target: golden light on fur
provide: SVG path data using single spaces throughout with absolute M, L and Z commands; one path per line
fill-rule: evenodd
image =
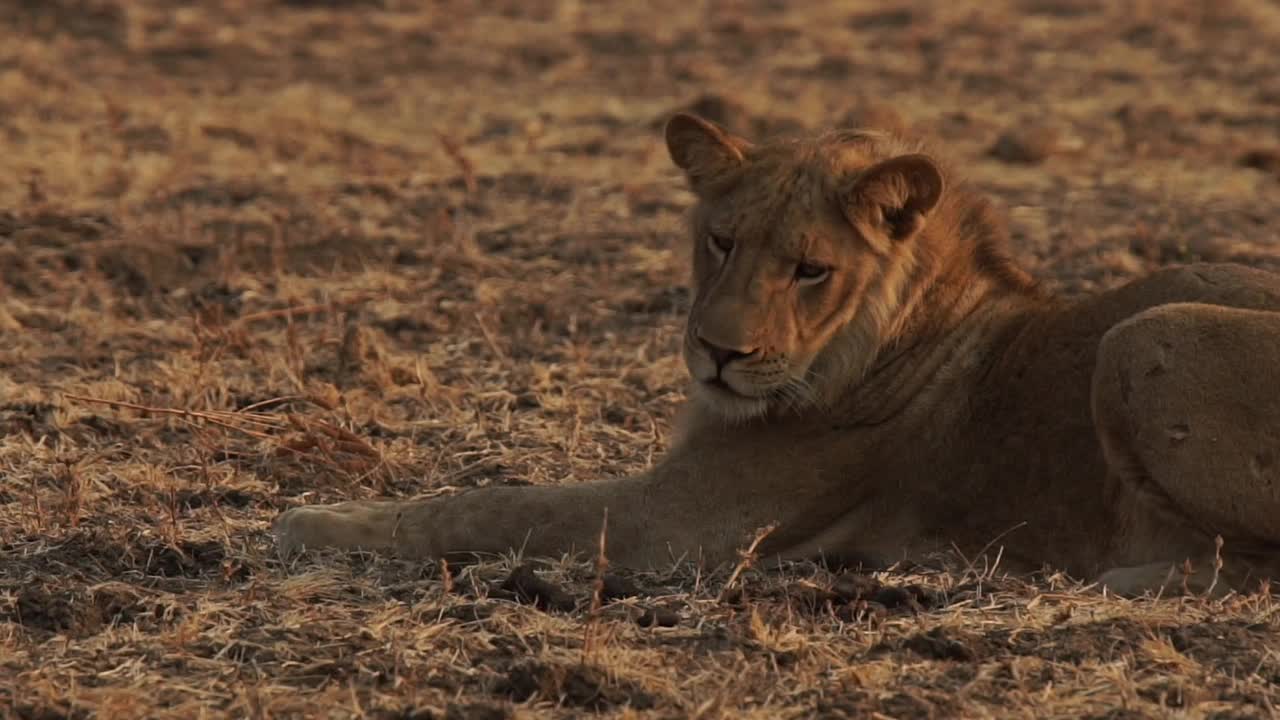
M 1234 265 L 1170 269 L 1085 300 L 1065 303 L 1044 292 L 1010 260 L 1002 227 L 985 201 L 920 145 L 879 133 L 849 130 L 754 145 L 694 116 L 677 115 L 667 124 L 666 147 L 699 199 L 691 214 L 693 296 L 683 347 L 693 385 L 680 436 L 669 454 L 640 476 L 567 486 L 487 488 L 451 498 L 296 508 L 278 517 L 274 527 L 285 550 L 306 546 L 364 547 L 431 556 L 457 551 L 557 553 L 591 549 L 598 517 L 610 509 L 609 558 L 620 565 L 653 566 L 674 551 L 718 563 L 731 559 L 745 529 L 776 525 L 760 549 L 775 559 L 804 559 L 829 554 L 894 560 L 952 548 L 981 555 L 999 538 L 1002 566 L 1030 571 L 1046 564 L 1100 579 L 1113 592 L 1167 591 L 1170 567 L 1189 561 L 1182 585 L 1219 593 L 1280 571 L 1280 465 L 1256 459 L 1271 457 L 1272 433 L 1239 423 L 1232 408 L 1253 401 L 1257 428 L 1280 427 L 1280 277 Z M 1257 364 L 1247 378 L 1229 368 L 1244 356 Z M 1201 479 L 1218 472 L 1212 489 Z
M 774 412 L 795 413 L 835 402 L 873 367 L 877 358 L 922 311 L 936 317 L 937 308 L 923 308 L 924 294 L 912 290 L 934 286 L 952 254 L 981 252 L 1003 263 L 1004 276 L 993 272 L 992 279 L 1016 288 L 1031 288 L 1025 278 L 1012 272 L 995 223 L 965 221 L 986 209 L 961 186 L 944 202 L 947 183 L 942 166 L 915 144 L 879 132 L 853 130 L 761 146 L 731 135 L 705 119 L 679 113 L 667 122 L 666 145 L 673 162 L 684 171 L 700 202 L 692 214 L 694 301 L 683 346 L 686 363 L 693 379 L 692 400 L 736 423 Z M 716 362 L 717 348 L 735 353 L 731 362 Z M 732 251 L 718 249 L 727 242 Z

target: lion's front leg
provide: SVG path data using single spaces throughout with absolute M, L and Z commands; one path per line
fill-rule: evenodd
M 821 434 L 795 432 L 781 449 L 768 439 L 779 432 L 776 428 L 737 428 L 733 434 L 715 431 L 674 450 L 646 474 L 634 477 L 560 486 L 487 487 L 452 496 L 408 501 L 363 501 L 291 509 L 277 519 L 275 526 L 281 548 L 328 547 L 392 551 L 403 556 L 433 558 L 458 553 L 504 553 L 517 550 L 531 556 L 557 556 L 575 552 L 595 554 L 607 511 L 606 552 L 612 565 L 640 569 L 656 569 L 682 558 L 714 566 L 734 560 L 759 528 L 777 526 L 758 549 L 762 556 L 790 557 L 843 552 L 838 538 L 826 537 L 852 501 L 846 474 L 821 472 L 813 459 L 828 442 Z
M 433 558 L 456 553 L 503 553 L 515 550 L 531 555 L 548 556 L 595 550 L 608 509 L 607 539 L 610 556 L 622 564 L 649 564 L 648 546 L 644 541 L 649 520 L 644 505 L 643 478 L 549 487 L 533 486 L 481 488 L 452 496 L 400 501 L 380 500 L 298 507 L 281 514 L 272 525 L 281 551 L 288 554 L 304 548 L 360 549 L 391 552 L 404 557 Z

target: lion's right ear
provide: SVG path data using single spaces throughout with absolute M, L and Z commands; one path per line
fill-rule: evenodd
M 703 194 L 744 163 L 744 151 L 750 148 L 750 143 L 743 139 L 733 136 L 711 122 L 691 114 L 679 113 L 669 119 L 665 128 L 665 139 L 670 156 L 675 165 L 684 171 L 694 192 L 698 194 Z
M 945 185 L 943 174 L 936 162 L 926 154 L 913 153 L 885 160 L 853 176 L 841 192 L 846 216 L 869 241 L 876 242 L 877 238 L 885 238 L 892 242 L 904 241 L 914 236 L 922 230 L 927 218 L 940 201 Z

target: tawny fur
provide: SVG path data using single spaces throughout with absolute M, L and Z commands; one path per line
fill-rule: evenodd
M 969 555 L 999 549 L 1009 570 L 1062 569 L 1126 593 L 1178 589 L 1246 589 L 1280 570 L 1280 277 L 1240 266 L 1201 265 L 1163 270 L 1107 293 L 1069 302 L 1045 294 L 1009 257 L 1004 230 L 987 203 L 917 144 L 873 132 L 843 131 L 756 146 L 698 118 L 681 115 L 668 123 L 667 146 L 699 200 L 691 216 L 694 296 L 683 349 L 694 382 L 678 438 L 668 455 L 641 476 L 554 487 L 489 487 L 445 498 L 300 507 L 282 514 L 274 524 L 282 549 L 328 546 L 392 551 L 418 557 L 515 549 L 541 556 L 593 549 L 607 507 L 609 554 L 617 566 L 659 566 L 683 557 L 715 564 L 730 560 L 757 528 L 777 524 L 759 550 L 771 558 L 855 557 L 887 563 L 954 546 Z M 1222 536 L 1222 572 L 1215 572 L 1216 536 Z

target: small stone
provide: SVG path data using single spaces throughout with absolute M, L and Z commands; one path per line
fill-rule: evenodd
M 920 633 L 907 638 L 903 643 L 904 648 L 924 657 L 939 660 L 946 660 L 962 662 L 974 662 L 977 658 L 977 653 L 970 647 L 964 643 L 952 637 L 943 628 L 935 628 L 925 633 Z
M 917 612 L 925 608 L 939 605 L 938 599 L 931 593 L 918 585 L 913 584 L 902 587 L 882 587 L 871 595 L 870 601 L 879 603 L 890 609 L 907 608 Z
M 623 598 L 641 596 L 646 594 L 644 590 L 630 578 L 614 574 L 606 574 L 602 581 L 602 599 L 611 600 Z
M 870 576 L 852 573 L 847 573 L 840 576 L 833 585 L 832 590 L 843 602 L 850 602 L 871 597 L 881 589 L 880 583 Z
M 1280 180 L 1280 148 L 1266 148 L 1252 150 L 1243 154 L 1238 161 L 1241 166 L 1261 171 L 1273 175 Z
M 568 611 L 575 609 L 576 603 L 573 597 L 559 587 L 538 577 L 535 573 L 532 566 L 528 564 L 523 564 L 514 568 L 500 589 L 513 593 L 520 601 L 533 604 L 545 610 Z
M 665 608 L 646 608 L 636 619 L 636 623 L 642 627 L 674 627 L 679 624 L 679 615 L 673 611 Z
M 999 137 L 987 153 L 1004 162 L 1012 164 L 1039 164 L 1059 150 L 1059 133 L 1051 128 L 1043 127 L 1031 127 L 1007 131 Z

